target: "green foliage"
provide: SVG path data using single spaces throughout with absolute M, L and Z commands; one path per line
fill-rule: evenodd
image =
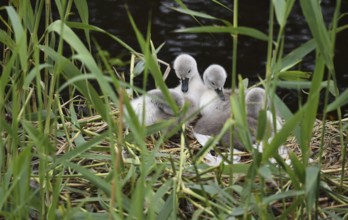
M 173 135 L 165 131 L 175 122 L 170 120 L 146 127 L 138 120 L 130 105 L 130 100 L 126 90 L 134 90 L 143 95 L 149 73 L 176 114 L 182 114 L 171 97 L 163 78 L 157 54 L 164 44 L 156 48 L 157 42 L 152 43 L 150 20 L 145 35 L 141 33 L 129 10 L 128 16 L 141 50 L 136 51 L 121 39 L 98 27 L 89 24 L 88 0 L 29 1 L 16 0 L 1 8 L 8 16 L 8 20 L 0 19 L 6 30 L 0 30 L 0 43 L 4 46 L 0 84 L 0 219 L 173 219 L 180 218 L 205 219 L 264 219 L 315 218 L 319 217 L 345 218 L 348 201 L 345 174 L 345 156 L 346 147 L 342 147 L 343 156 L 340 168 L 340 175 L 330 175 L 322 170 L 321 158 L 325 147 L 322 141 L 319 147 L 321 151 L 316 165 L 308 164 L 312 153 L 310 148 L 321 91 L 336 95 L 337 99 L 331 103 L 326 100 L 324 113 L 337 110 L 348 103 L 348 92 L 338 93 L 333 60 L 336 35 L 348 26 L 337 27 L 341 2 L 337 1 L 335 14 L 328 29 L 321 14 L 320 0 L 301 0 L 300 5 L 310 28 L 313 38 L 284 56 L 282 47 L 286 44 L 284 31 L 295 0 L 270 0 L 270 27 L 268 35 L 254 28 L 238 26 L 238 1 L 234 1 L 233 10 L 218 1 L 212 1 L 233 14 L 233 23 L 202 12 L 191 10 L 180 0 L 175 0 L 181 7 L 171 9 L 191 17 L 200 25 L 174 31 L 178 33 L 229 34 L 233 40 L 233 83 L 238 83 L 238 92 L 231 96 L 232 117 L 227 120 L 219 135 L 211 139 L 205 146 L 198 148 L 190 139 L 185 125 L 178 123 L 173 131 L 183 130 L 175 144 L 167 138 Z M 270 111 L 278 111 L 285 120 L 283 127 L 269 141 L 269 125 L 266 110 L 261 111 L 256 132 L 257 146 L 264 145 L 263 153 L 253 147 L 250 132 L 248 128 L 244 92 L 247 87 L 242 79 L 236 80 L 238 35 L 243 35 L 268 43 L 268 58 L 264 77 L 260 82 L 266 90 Z M 142 89 L 134 87 L 132 80 L 127 84 L 110 65 L 112 59 L 101 50 L 97 42 L 91 42 L 90 32 L 97 32 L 103 34 L 122 46 L 132 54 L 131 66 L 133 77 L 143 74 L 144 82 Z M 253 160 L 234 165 L 230 155 L 226 155 L 216 146 L 224 134 L 235 127 L 239 130 L 238 136 Z M 309 90 L 308 101 L 293 114 L 275 92 L 278 87 Z M 278 151 L 293 134 L 299 146 L 300 156 L 290 151 L 289 162 L 280 157 Z M 298 66 L 306 55 L 315 50 L 316 55 L 314 73 L 303 72 Z M 204 158 L 212 149 L 223 158 L 223 163 L 215 167 L 210 167 L 203 162 Z M 344 127 L 340 121 L 341 146 L 347 146 L 343 131 Z M 68 18 L 72 12 L 80 16 L 81 22 L 73 22 Z M 322 206 L 319 197 L 323 196 L 335 206 Z M 59 19 L 53 21 L 51 11 L 53 6 L 58 9 Z M 198 19 L 209 19 L 214 25 L 202 26 Z M 91 51 L 91 47 L 100 49 L 98 62 Z M 80 105 L 89 112 L 90 117 L 80 113 Z M 45 32 L 40 35 L 37 27 L 43 23 Z M 69 96 L 63 102 L 60 96 L 66 90 Z M 79 37 L 74 30 L 84 30 L 84 37 Z M 329 71 L 329 79 L 323 79 L 325 68 Z M 325 139 L 325 127 L 323 125 L 321 139 Z M 279 26 L 278 33 L 272 33 L 275 25 Z M 68 47 L 69 53 L 63 52 L 63 46 Z M 123 114 L 126 108 L 129 115 Z

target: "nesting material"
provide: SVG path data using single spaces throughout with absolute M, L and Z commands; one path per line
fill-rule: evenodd
M 341 172 L 342 163 L 343 155 L 343 146 L 346 145 L 346 149 L 347 151 L 347 129 L 341 132 L 339 126 L 339 121 L 326 121 L 325 126 L 325 131 L 322 141 L 322 136 L 323 122 L 317 119 L 314 124 L 310 146 L 311 153 L 310 157 L 315 161 L 312 161 L 321 165 L 323 172 L 332 172 L 336 170 Z M 285 145 L 289 150 L 295 153 L 300 157 L 302 156 L 300 147 L 295 137 L 293 136 L 287 139 Z M 348 154 L 346 151 L 345 167 L 348 167 Z M 344 118 L 346 119 L 341 120 L 343 126 L 348 123 L 348 118 Z M 341 133 L 342 137 L 343 145 L 341 143 Z M 346 169 L 345 173 L 347 176 L 348 172 Z M 322 148 L 320 147 L 322 144 Z

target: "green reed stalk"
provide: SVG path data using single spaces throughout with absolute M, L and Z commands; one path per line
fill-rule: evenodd
M 238 34 L 234 34 L 233 36 L 232 34 L 233 44 L 232 52 L 233 57 L 232 62 L 232 77 L 231 81 L 232 91 L 235 91 L 236 87 L 237 79 L 237 55 L 238 49 L 237 51 L 238 41 Z M 238 0 L 234 0 L 233 12 L 233 27 L 236 28 L 238 27 Z
M 233 41 L 232 48 L 233 46 L 232 51 L 233 56 L 232 61 L 232 72 L 231 83 L 232 89 L 231 87 L 233 94 L 236 90 L 237 76 L 237 62 L 238 42 L 238 34 L 235 34 L 231 36 Z M 236 28 L 238 27 L 238 0 L 234 0 L 233 13 L 233 27 Z M 234 137 L 233 133 L 234 127 L 234 126 L 233 123 L 229 130 L 231 135 L 230 142 L 230 157 L 233 162 L 234 150 L 232 145 Z M 233 180 L 233 169 L 231 169 L 230 175 L 230 179 L 229 184 L 231 184 L 232 186 Z M 233 115 L 231 112 L 231 116 L 233 119 Z
M 343 186 L 345 169 L 347 150 L 347 142 L 344 141 L 343 136 L 344 133 L 342 121 L 342 113 L 341 108 L 337 108 L 337 112 L 339 125 L 340 135 L 340 145 L 342 146 L 341 167 L 340 187 L 343 189 Z M 332 54 L 334 54 L 335 43 L 336 41 L 337 29 L 340 11 L 341 9 L 341 4 L 342 4 L 341 0 L 337 0 L 335 9 L 334 14 L 332 20 L 331 35 L 330 37 L 332 45 Z M 322 137 L 324 137 L 323 132 L 324 134 L 325 127 L 328 99 L 330 85 L 330 81 L 329 80 L 327 89 L 325 95 L 324 111 L 323 118 L 323 130 Z M 335 70 L 332 71 L 334 72 L 329 71 L 328 79 L 332 78 L 334 83 L 335 93 L 337 97 L 339 94 L 338 85 Z M 323 140 L 325 138 L 322 138 L 322 142 Z M 323 144 L 320 145 L 323 146 Z

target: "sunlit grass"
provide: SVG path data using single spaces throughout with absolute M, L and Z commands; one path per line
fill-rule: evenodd
M 227 34 L 231 35 L 234 47 L 230 49 L 233 56 L 232 85 L 241 91 L 232 95 L 232 117 L 226 123 L 220 135 L 202 147 L 193 139 L 190 125 L 170 139 L 163 131 L 174 122 L 167 121 L 148 127 L 143 126 L 136 118 L 130 106 L 129 90 L 144 94 L 149 73 L 176 113 L 180 113 L 170 95 L 164 81 L 157 52 L 163 45 L 156 47 L 159 42 L 152 42 L 150 21 L 145 35 L 140 32 L 129 11 L 128 16 L 139 44 L 140 51 L 136 51 L 123 40 L 99 28 L 89 24 L 87 1 L 51 1 L 38 0 L 32 6 L 28 1 L 20 0 L 1 8 L 8 16 L 8 20 L 2 19 L 7 30 L 0 30 L 0 41 L 4 48 L 0 81 L 0 219 L 127 219 L 205 219 L 226 219 L 230 217 L 245 219 L 258 218 L 263 219 L 328 218 L 347 219 L 348 198 L 347 191 L 348 187 L 346 165 L 347 119 L 343 119 L 339 108 L 348 102 L 348 92 L 338 93 L 333 60 L 336 34 L 347 26 L 337 27 L 341 1 L 336 2 L 336 10 L 329 29 L 324 23 L 319 3 L 315 0 L 301 0 L 300 4 L 314 38 L 287 54 L 283 54 L 285 28 L 295 0 L 270 1 L 269 31 L 265 34 L 255 28 L 238 26 L 238 1 L 234 1 L 234 10 L 230 9 L 218 1 L 213 1 L 233 14 L 234 21 L 227 21 L 188 9 L 181 0 L 175 1 L 182 7 L 173 9 L 188 16 L 197 21 L 197 27 L 176 30 L 176 32 Z M 258 39 L 268 45 L 267 63 L 265 73 L 260 82 L 267 92 L 271 111 L 279 111 L 285 121 L 282 129 L 268 142 L 264 123 L 260 123 L 258 139 L 265 147 L 261 154 L 251 146 L 247 125 L 243 92 L 245 88 L 241 78 L 237 78 L 236 68 L 238 64 L 236 47 L 239 34 Z M 98 42 L 91 41 L 90 32 L 100 32 L 125 48 L 131 53 L 130 70 L 137 68 L 134 60 L 141 60 L 144 83 L 142 88 L 136 88 L 130 80 L 125 80 L 100 52 L 99 62 L 91 52 L 92 46 L 99 49 Z M 224 132 L 235 126 L 239 128 L 242 141 L 248 150 L 243 156 L 241 164 L 233 164 L 228 157 L 224 157 L 226 164 L 211 168 L 203 162 L 203 157 L 211 148 L 220 155 L 220 149 L 216 145 Z M 293 114 L 275 93 L 277 87 L 308 89 L 308 101 L 297 110 Z M 305 56 L 313 50 L 316 55 L 315 68 L 308 82 L 309 73 L 297 69 L 298 65 Z M 316 120 L 320 95 L 323 90 L 326 94 L 333 93 L 337 98 L 331 103 L 325 102 L 323 120 Z M 289 166 L 276 152 L 283 145 L 291 149 Z M 328 111 L 338 111 L 339 122 L 327 122 L 325 116 Z M 69 17 L 74 4 L 81 22 L 70 22 Z M 60 19 L 52 21 L 51 3 L 58 8 Z M 199 18 L 209 19 L 216 25 L 200 26 Z M 78 29 L 84 31 L 84 35 L 80 37 L 74 32 Z M 327 68 L 329 78 L 324 79 L 324 73 Z M 40 33 L 39 28 L 44 22 L 44 31 Z M 67 90 L 68 98 L 60 96 Z M 276 160 L 275 164 L 268 162 L 272 157 Z M 277 34 L 273 28 L 276 24 L 279 28 Z M 183 125 L 177 124 L 176 131 L 180 130 Z M 125 108 L 129 113 L 129 117 L 122 112 Z

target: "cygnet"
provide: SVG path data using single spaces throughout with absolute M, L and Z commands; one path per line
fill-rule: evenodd
M 208 107 L 204 110 L 202 116 L 197 122 L 194 128 L 194 132 L 199 135 L 215 136 L 219 134 L 225 123 L 231 115 L 230 102 L 225 100 L 226 103 L 225 106 L 221 100 L 214 100 L 211 104 L 207 104 Z M 251 140 L 254 144 L 257 128 L 257 124 L 259 111 L 263 108 L 264 103 L 265 99 L 265 91 L 261 88 L 253 88 L 248 90 L 247 89 L 245 100 L 247 108 L 247 122 L 248 126 L 251 136 Z M 241 150 L 245 149 L 238 137 L 238 130 L 236 127 L 233 132 L 234 136 L 233 143 L 234 148 Z M 221 139 L 221 143 L 224 145 L 229 145 L 231 136 L 230 132 L 226 132 Z
M 199 108 L 199 104 L 200 98 L 206 89 L 206 88 L 198 71 L 196 60 L 191 56 L 187 54 L 180 54 L 175 60 L 173 65 L 176 75 L 180 79 L 180 83 L 174 90 L 182 93 L 186 101 L 190 102 L 190 107 L 187 114 L 188 115 L 198 112 Z
M 154 124 L 163 120 L 166 120 L 177 117 L 176 116 L 172 109 L 165 99 L 163 94 L 160 89 L 151 90 L 144 95 L 136 98 L 131 101 L 131 105 L 140 123 L 144 122 L 144 125 L 147 126 Z M 180 110 L 184 106 L 185 100 L 182 94 L 178 92 L 173 89 L 169 89 L 169 93 Z M 126 114 L 129 113 L 125 110 Z M 144 115 L 144 120 L 143 118 Z
M 220 114 L 220 110 L 222 112 L 230 111 L 230 104 L 229 97 L 231 94 L 231 90 L 224 91 L 223 89 L 227 76 L 225 69 L 221 66 L 216 64 L 211 64 L 204 72 L 203 77 L 203 81 L 206 87 L 206 91 L 202 95 L 200 99 L 200 109 L 201 115 Z

